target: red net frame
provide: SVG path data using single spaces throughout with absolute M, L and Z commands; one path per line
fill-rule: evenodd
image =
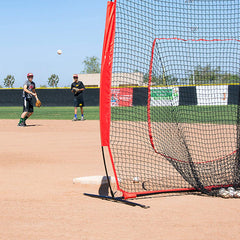
M 111 142 L 110 132 L 111 126 L 112 128 L 111 124 L 111 116 L 113 116 L 111 107 L 111 88 L 116 87 L 111 85 L 112 77 L 112 66 L 114 57 L 113 50 L 114 52 L 115 24 L 115 17 L 116 5 L 117 1 L 109 3 L 109 7 L 111 4 L 111 8 L 108 9 L 108 18 L 109 22 L 108 27 L 106 26 L 103 56 L 102 60 L 100 102 L 101 107 L 100 110 L 100 118 L 101 130 L 102 146 L 106 146 L 109 152 L 112 164 L 113 170 L 117 183 L 117 187 L 123 194 L 125 198 L 138 196 L 139 195 L 163 192 L 180 191 L 187 191 L 196 189 L 202 191 L 214 188 L 215 187 L 233 185 L 231 184 L 200 184 L 199 186 L 198 180 L 194 179 L 193 187 L 189 186 L 168 188 L 155 190 L 149 190 L 144 186 L 147 184 L 145 180 L 142 183 L 142 190 L 136 189 L 129 191 L 119 180 L 119 169 L 118 163 L 115 156 L 113 156 L 113 152 L 114 144 L 109 142 Z M 151 144 L 154 149 L 155 153 L 158 152 L 155 147 L 152 138 L 151 116 L 150 101 L 151 91 L 150 89 L 151 85 L 152 67 L 155 44 L 157 40 L 174 40 L 188 42 L 214 42 L 233 41 L 240 42 L 236 39 L 215 39 L 209 40 L 201 38 L 197 39 L 189 39 L 177 38 L 156 38 L 155 39 L 152 45 L 152 57 L 150 63 L 149 71 L 148 94 L 148 102 L 147 106 L 148 118 L 147 122 L 148 126 L 148 136 L 149 134 Z M 230 153 L 222 158 L 227 158 L 230 156 L 237 157 L 238 153 L 238 149 L 236 149 Z M 160 154 L 161 155 L 169 160 L 180 160 L 177 158 L 171 157 L 170 155 Z M 189 159 L 188 161 L 176 161 L 182 163 L 189 163 Z M 197 169 L 193 169 L 190 165 L 190 171 L 194 172 Z M 216 158 L 215 162 L 223 159 L 221 158 Z M 194 162 L 195 165 L 199 165 L 200 162 Z M 174 168 L 178 168 L 178 166 L 174 166 Z M 213 163 L 213 160 L 208 161 Z M 122 1 L 119 1 L 121 5 Z M 109 15 L 110 11 L 112 14 Z

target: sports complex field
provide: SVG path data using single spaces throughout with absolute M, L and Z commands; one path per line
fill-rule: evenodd
M 35 109 L 35 115 L 27 121 L 28 127 L 17 127 L 18 119 L 21 112 L 21 107 L 10 108 L 0 108 L 0 130 L 1 134 L 0 141 L 1 150 L 0 167 L 0 207 L 1 211 L 0 222 L 0 240 L 7 240 L 85 240 L 127 239 L 206 240 L 237 240 L 240 234 L 240 207 L 238 199 L 227 199 L 212 197 L 208 197 L 196 194 L 163 194 L 135 199 L 135 202 L 151 206 L 147 209 L 89 198 L 83 195 L 84 192 L 98 194 L 101 186 L 95 185 L 87 185 L 73 184 L 73 178 L 83 176 L 104 175 L 104 169 L 102 161 L 98 115 L 98 107 L 85 107 L 86 121 L 72 122 L 73 108 L 45 108 Z

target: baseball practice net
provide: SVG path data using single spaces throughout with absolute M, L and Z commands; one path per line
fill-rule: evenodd
M 240 182 L 240 160 L 239 155 L 240 139 L 239 135 L 240 97 L 240 39 L 240 4 L 239 0 L 179 0 L 158 1 L 152 0 L 116 0 L 108 3 L 101 73 L 100 104 L 100 117 L 102 146 L 108 147 L 117 184 L 118 190 L 122 191 L 125 198 L 146 194 L 174 191 L 183 191 L 196 190 L 209 194 L 215 194 L 215 189 L 230 186 L 238 187 Z

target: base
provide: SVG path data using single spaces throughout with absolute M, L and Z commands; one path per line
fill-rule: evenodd
M 99 185 L 103 184 L 107 184 L 108 182 L 107 176 L 87 176 L 85 177 L 74 178 L 73 180 L 73 183 L 88 184 L 95 184 Z M 115 184 L 116 182 L 115 177 L 108 176 L 110 177 L 108 177 L 110 182 L 110 183 Z

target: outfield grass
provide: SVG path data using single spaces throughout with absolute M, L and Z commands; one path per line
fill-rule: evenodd
M 237 105 L 215 106 L 197 106 L 181 106 L 173 107 L 175 106 L 157 107 L 151 107 L 150 112 L 151 122 L 167 122 L 190 123 L 202 123 L 225 124 L 236 124 L 239 120 L 239 110 Z M 120 107 L 122 108 L 116 107 L 112 108 L 112 120 L 121 121 L 121 120 L 132 121 L 143 121 L 148 122 L 147 106 L 144 107 Z
M 189 106 L 167 107 L 151 107 L 151 122 L 169 122 L 202 123 L 227 124 L 236 124 L 239 119 L 239 111 L 237 105 L 229 105 L 225 106 Z M 145 106 L 136 106 L 134 107 L 113 107 L 111 111 L 112 111 L 112 120 L 117 121 L 141 121 L 148 122 L 147 107 Z M 74 115 L 74 107 L 44 107 L 38 108 L 34 107 L 34 115 L 30 118 L 35 119 L 42 119 L 63 120 L 72 119 Z M 22 112 L 22 107 L 0 107 L 0 119 L 19 119 Z M 84 115 L 87 120 L 99 120 L 99 107 L 84 107 Z M 78 117 L 80 117 L 80 110 L 78 110 Z
M 74 108 L 72 107 L 44 107 L 38 108 L 34 107 L 34 113 L 31 118 L 32 119 L 40 119 L 59 120 L 63 120 L 72 119 L 74 116 Z M 22 112 L 22 107 L 0 107 L 0 119 L 19 119 Z M 99 107 L 84 107 L 84 115 L 87 120 L 99 120 Z M 80 119 L 80 109 L 78 109 L 78 116 Z

